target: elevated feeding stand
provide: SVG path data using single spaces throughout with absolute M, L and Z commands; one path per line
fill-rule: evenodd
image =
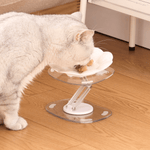
M 114 69 L 110 67 L 108 67 L 108 68 L 102 71 L 90 76 L 84 77 L 70 77 L 65 74 L 63 74 L 53 71 L 51 73 L 51 69 L 50 68 L 48 72 L 50 76 L 58 80 L 69 84 L 76 85 L 80 85 L 79 89 L 78 89 L 72 97 L 73 98 L 69 99 L 60 100 L 47 104 L 46 109 L 48 112 L 58 117 L 69 121 L 81 123 L 90 123 L 98 121 L 104 119 L 108 118 L 112 114 L 111 110 L 96 105 L 83 99 L 87 96 L 87 95 L 91 89 L 93 84 L 95 84 L 107 79 L 113 75 L 114 71 Z

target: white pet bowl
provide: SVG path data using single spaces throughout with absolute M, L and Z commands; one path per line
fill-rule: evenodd
M 111 52 L 104 52 L 100 49 L 96 47 L 95 47 L 92 56 L 91 54 L 91 59 L 95 60 L 94 61 L 93 65 L 88 67 L 87 66 L 87 71 L 83 72 L 84 73 L 79 73 L 73 68 L 72 70 L 66 71 L 59 71 L 60 73 L 64 73 L 68 75 L 70 77 L 83 77 L 93 75 L 102 71 L 109 67 L 112 64 L 113 60 L 113 56 Z M 54 69 L 54 70 L 58 72 L 58 71 Z

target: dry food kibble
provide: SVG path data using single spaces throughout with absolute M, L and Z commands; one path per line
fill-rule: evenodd
M 93 60 L 93 59 L 89 61 L 87 65 L 88 66 L 92 66 L 94 61 Z
M 87 71 L 87 66 L 84 66 L 78 65 L 74 68 L 80 73 L 81 73 L 85 71 Z
M 87 71 L 87 66 L 92 66 L 94 61 L 92 60 L 90 60 L 87 65 L 83 66 L 79 65 L 76 65 L 75 68 L 79 73 L 81 73 L 85 71 Z

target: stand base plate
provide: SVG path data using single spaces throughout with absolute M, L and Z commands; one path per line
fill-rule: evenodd
M 72 115 L 85 115 L 93 112 L 93 107 L 90 105 L 86 103 L 80 103 L 80 104 L 76 109 L 72 109 L 72 106 L 68 105 L 69 106 L 65 105 L 63 108 L 64 112 L 65 112 Z
M 98 105 L 92 104 L 92 103 L 85 100 L 84 99 L 84 103 L 91 105 L 93 108 L 93 112 L 90 113 L 85 115 L 75 115 L 69 114 L 63 111 L 63 107 L 68 103 L 69 99 L 63 99 L 65 100 L 60 100 L 47 104 L 46 109 L 47 111 L 53 115 L 65 120 L 74 122 L 79 123 L 91 123 L 99 121 L 107 118 L 111 116 L 112 114 L 112 113 L 109 109 L 97 106 Z

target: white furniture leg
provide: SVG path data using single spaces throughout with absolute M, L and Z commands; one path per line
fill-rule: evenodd
M 82 22 L 85 23 L 86 13 L 87 4 L 87 0 L 81 0 L 80 3 L 80 11 L 82 14 Z
M 136 17 L 131 16 L 130 21 L 130 33 L 129 46 L 129 50 L 133 51 L 134 49 L 135 51 L 135 45 L 136 31 Z

